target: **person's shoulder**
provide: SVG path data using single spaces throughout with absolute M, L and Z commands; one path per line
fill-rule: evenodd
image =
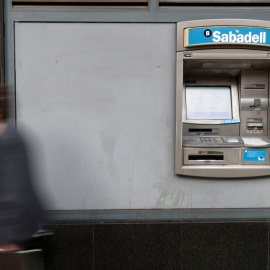
M 23 140 L 21 136 L 17 130 L 13 125 L 8 124 L 5 131 L 4 132 L 1 137 L 2 137 L 2 140 L 6 143 L 19 144 L 23 144 Z

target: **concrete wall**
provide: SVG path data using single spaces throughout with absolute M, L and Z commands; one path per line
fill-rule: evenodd
M 178 176 L 174 174 L 175 109 L 175 81 L 176 23 L 110 23 L 15 23 L 15 51 L 17 114 L 17 122 L 20 129 L 35 134 L 32 141 L 37 180 L 42 190 L 47 190 L 51 199 L 50 209 L 60 210 L 95 209 L 142 209 L 195 208 L 235 208 L 268 207 L 270 203 L 268 192 L 270 185 L 268 178 L 242 180 L 232 179 L 198 179 Z

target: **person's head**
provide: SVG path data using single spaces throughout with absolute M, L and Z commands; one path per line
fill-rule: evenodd
M 5 84 L 1 83 L 0 86 L 0 121 L 6 121 L 8 116 L 8 99 L 7 88 Z

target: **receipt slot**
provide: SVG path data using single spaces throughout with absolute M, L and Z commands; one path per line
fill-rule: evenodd
M 224 178 L 252 177 L 270 175 L 270 140 L 269 89 L 270 53 L 270 22 L 247 20 L 233 20 L 206 20 L 177 23 L 177 38 L 176 99 L 176 135 L 175 168 L 175 174 L 201 177 Z

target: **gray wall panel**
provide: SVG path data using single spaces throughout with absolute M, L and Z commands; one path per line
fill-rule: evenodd
M 159 209 L 182 208 L 235 208 L 268 207 L 270 203 L 268 192 L 270 185 L 268 178 L 252 179 L 247 180 L 199 179 L 175 176 L 174 171 L 175 107 L 175 47 L 176 41 L 175 24 L 114 24 L 23 23 L 16 23 L 15 34 L 16 64 L 17 118 L 19 128 L 31 130 L 36 134 L 34 156 L 37 162 L 39 185 L 50 193 L 53 201 L 49 208 L 54 210 L 101 209 Z

